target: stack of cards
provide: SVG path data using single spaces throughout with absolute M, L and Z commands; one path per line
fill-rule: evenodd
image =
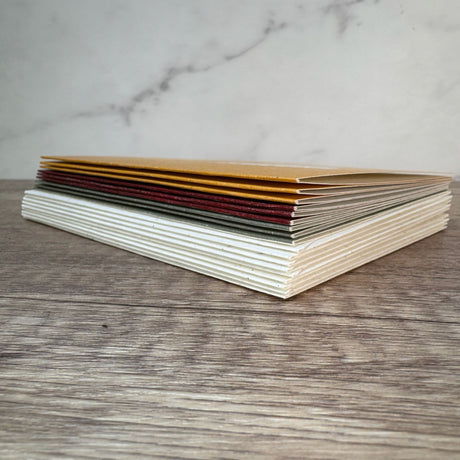
M 451 178 L 443 175 L 382 171 L 378 170 L 250 163 L 120 157 L 43 157 L 35 189 L 25 192 L 22 211 L 24 217 L 159 260 L 283 298 L 290 297 L 338 275 L 446 228 L 451 196 L 448 189 Z

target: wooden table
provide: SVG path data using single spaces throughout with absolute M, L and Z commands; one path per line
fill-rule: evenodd
M 452 220 L 447 230 L 315 288 L 288 301 L 284 301 L 135 255 L 20 218 L 21 192 L 32 185 L 30 181 L 0 181 L 0 307 L 0 459 L 85 458 L 190 458 L 429 459 L 460 458 L 460 251 L 459 184 L 455 188 Z

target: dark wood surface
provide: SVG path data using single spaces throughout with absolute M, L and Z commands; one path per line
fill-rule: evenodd
M 21 193 L 33 182 L 0 181 L 0 459 L 85 458 L 192 458 L 429 459 L 460 458 L 460 252 L 459 185 L 454 186 L 457 197 L 453 204 L 451 222 L 447 230 L 285 301 L 139 256 L 20 218 Z

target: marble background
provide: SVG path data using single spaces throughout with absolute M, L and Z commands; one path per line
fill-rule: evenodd
M 266 161 L 444 171 L 460 174 L 460 7 L 458 0 L 244 0 L 179 0 L 0 0 L 0 178 L 33 178 L 41 154 L 121 155 Z

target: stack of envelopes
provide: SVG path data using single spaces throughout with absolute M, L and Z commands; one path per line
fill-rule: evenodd
M 60 156 L 43 157 L 35 189 L 25 192 L 22 211 L 24 217 L 143 255 L 283 298 L 287 298 L 338 275 L 446 228 L 450 203 L 449 176 L 349 168 L 338 168 L 196 160 L 153 159 L 149 158 Z

